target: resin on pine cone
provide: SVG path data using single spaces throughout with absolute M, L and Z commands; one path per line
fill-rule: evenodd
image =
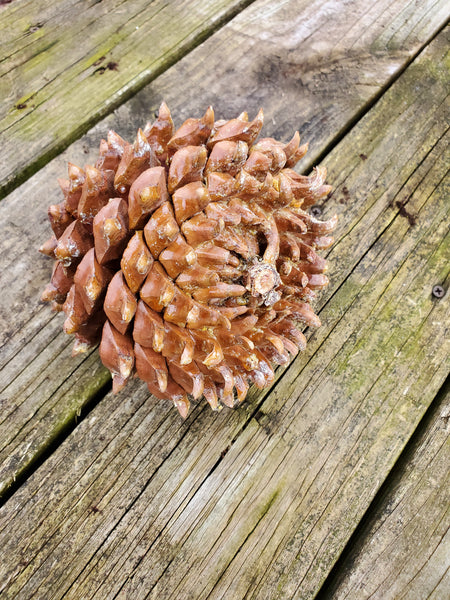
M 310 177 L 300 175 L 292 169 L 307 151 L 307 145 L 301 145 L 298 131 L 287 144 L 269 138 L 257 139 L 263 124 L 262 111 L 250 122 L 246 113 L 227 121 L 215 121 L 211 106 L 200 119 L 189 118 L 175 131 L 168 107 L 162 103 L 157 120 L 138 131 L 135 143 L 128 143 L 112 130 L 101 143 L 97 164 L 82 169 L 69 163 L 68 178 L 59 181 L 65 200 L 47 209 L 54 236 L 41 247 L 42 252 L 56 259 L 51 280 L 41 298 L 65 313 L 64 331 L 75 336 L 74 354 L 81 352 L 100 342 L 101 361 L 112 373 L 114 391 L 120 390 L 134 373 L 147 383 L 150 392 L 159 398 L 171 400 L 184 418 L 189 411 L 189 399 L 204 396 L 213 409 L 242 403 L 252 382 L 262 389 L 274 382 L 274 365 L 285 365 L 307 344 L 300 327 L 321 325 L 311 306 L 316 292 L 328 284 L 325 260 L 315 251 L 329 247 L 336 217 L 322 223 L 304 210 L 332 190 L 324 184 L 325 168 L 317 168 Z

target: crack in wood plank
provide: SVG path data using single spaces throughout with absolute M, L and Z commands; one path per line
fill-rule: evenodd
M 112 1 L 104 5 L 97 3 L 88 7 L 65 0 L 57 4 L 45 2 L 22 3 L 2 9 L 2 26 L 0 30 L 4 39 L 5 57 L 0 63 L 0 96 L 5 99 L 0 106 L 0 136 L 3 152 L 3 161 L 0 168 L 0 194 L 4 195 L 34 173 L 100 119 L 129 98 L 150 81 L 192 50 L 254 0 L 222 0 L 218 2 L 190 0 L 181 3 L 151 2 L 144 0 Z M 104 59 L 105 63 L 96 69 L 97 63 Z M 114 64 L 116 68 L 108 69 L 108 64 Z
M 44 374 L 37 371 L 36 352 L 45 350 L 48 354 L 48 369 L 57 387 L 58 378 L 72 371 L 68 345 L 45 347 L 50 341 L 46 332 L 45 311 L 34 302 L 48 275 L 48 265 L 43 257 L 32 257 L 27 254 L 29 247 L 37 247 L 44 236 L 45 222 L 44 201 L 58 201 L 56 176 L 61 175 L 67 154 L 54 161 L 3 202 L 1 212 L 9 217 L 1 222 L 1 250 L 6 264 L 1 274 L 5 301 L 0 310 L 0 336 L 3 335 L 2 361 L 5 366 L 0 374 L 11 387 L 2 392 L 2 402 L 8 412 L 25 399 L 14 393 L 14 379 L 18 377 L 22 388 L 36 385 L 34 381 L 43 381 Z M 99 135 L 119 120 L 130 133 L 135 130 L 137 122 L 145 119 L 150 107 L 156 107 L 158 97 L 164 96 L 184 116 L 199 103 L 199 92 L 204 94 L 206 102 L 219 100 L 219 94 L 212 84 L 217 58 L 225 75 L 233 67 L 233 73 L 225 76 L 234 80 L 237 66 L 246 73 L 244 94 L 254 109 L 258 107 L 262 95 L 252 95 L 260 64 L 272 56 L 276 40 L 283 36 L 277 64 L 299 64 L 298 51 L 307 65 L 312 56 L 297 41 L 306 29 L 297 30 L 303 19 L 296 16 L 293 25 L 287 18 L 292 12 L 290 2 L 275 9 L 269 1 L 259 1 L 218 33 L 208 42 L 170 70 L 119 110 L 117 115 L 110 116 L 70 150 L 70 158 L 77 161 L 92 160 L 92 150 L 86 152 L 86 144 L 97 143 Z M 341 131 L 367 101 L 367 95 L 361 100 L 359 92 L 352 98 L 347 88 L 345 98 L 339 91 L 343 84 L 337 81 L 335 74 L 326 75 L 319 62 L 318 74 L 309 73 L 313 81 L 325 78 L 319 94 L 307 96 L 298 117 L 281 110 L 286 103 L 295 106 L 298 90 L 286 88 L 285 96 L 267 97 L 264 103 L 269 121 L 265 134 L 285 135 L 296 126 L 298 119 L 303 115 L 306 120 L 305 133 L 316 143 L 306 167 L 335 136 L 336 129 Z M 372 62 L 358 66 L 383 89 L 386 65 L 390 73 L 403 70 L 404 64 L 394 52 L 395 60 L 387 54 L 380 63 L 381 75 Z M 384 1 L 370 13 L 379 15 L 377 29 L 363 36 L 376 50 L 378 60 L 384 34 L 385 10 L 402 13 L 402 8 L 398 2 L 395 10 L 387 7 L 389 3 Z M 346 26 L 342 14 L 336 22 L 335 6 L 328 16 L 330 23 L 323 22 L 326 13 L 304 14 L 309 28 L 316 22 L 330 31 L 330 40 L 343 37 L 339 29 Z M 42 431 L 42 425 L 36 422 L 33 432 L 27 430 L 27 435 L 36 437 L 37 442 L 30 447 L 40 453 L 39 444 L 48 444 L 48 438 L 61 437 L 54 432 Z M 39 384 L 33 394 L 33 405 L 43 411 L 48 400 L 48 386 Z M 437 14 L 431 17 L 427 14 L 422 32 L 427 35 L 438 25 Z M 33 454 L 26 454 L 21 464 L 22 474 L 33 465 Z M 23 221 L 23 199 L 32 197 L 38 200 L 27 206 L 29 221 Z M 180 81 L 192 79 L 192 87 L 180 99 Z M 91 383 L 92 394 L 96 394 L 105 383 L 102 375 Z M 317 129 L 314 114 L 322 111 L 327 115 L 322 128 Z M 86 379 L 76 384 L 81 393 L 76 412 L 88 398 L 81 391 Z M 198 71 L 204 55 L 209 57 L 209 72 Z M 259 18 L 263 14 L 270 15 L 272 27 L 268 30 Z M 221 51 L 234 36 L 237 40 L 225 56 Z M 332 86 L 337 90 L 335 104 L 328 103 Z M 239 97 L 231 102 L 238 113 L 243 107 Z M 364 14 L 367 10 L 366 3 L 351 3 Z M 334 43 L 321 52 L 324 59 L 333 51 Z M 13 471 L 6 476 L 6 486 L 18 475 Z M 410 58 L 418 48 L 416 40 L 408 50 Z M 230 96 L 220 99 L 219 106 L 230 103 Z M 361 51 L 362 63 L 369 56 L 363 47 Z M 248 40 L 246 48 L 240 37 L 245 33 Z M 48 191 L 48 199 L 41 196 L 43 187 Z M 355 75 L 347 74 L 347 82 L 355 80 Z M 396 47 L 403 42 L 397 34 Z M 336 182 L 340 185 L 340 174 L 335 174 Z M 59 416 L 53 424 L 60 427 Z M 354 165 L 363 166 L 363 158 Z M 21 409 L 27 411 L 32 407 L 24 405 Z M 61 399 L 57 401 L 62 415 Z M 310 42 L 317 42 L 315 33 Z M 283 45 L 289 49 L 283 55 Z M 18 443 L 18 455 L 22 449 Z
M 258 417 L 247 422 L 255 407 L 249 404 L 236 411 L 214 415 L 200 406 L 181 424 L 164 403 L 148 399 L 144 389 L 134 383 L 130 392 L 106 397 L 33 477 L 13 495 L 2 511 L 0 530 L 8 565 L 1 566 L 6 596 L 27 598 L 36 593 L 47 598 L 176 597 L 177 590 L 197 598 L 292 598 L 300 581 L 302 598 L 313 597 L 448 373 L 448 353 L 442 326 L 449 299 L 432 299 L 431 288 L 436 278 L 448 285 L 446 180 L 448 140 L 442 136 L 447 116 L 434 110 L 448 93 L 439 65 L 445 63 L 446 38 L 443 34 L 405 72 L 401 78 L 325 161 L 339 189 L 325 209 L 341 211 L 341 230 L 349 230 L 329 253 L 336 275 L 322 301 L 321 315 L 327 325 L 312 336 L 307 352 L 293 363 L 259 409 Z M 408 202 L 419 217 L 415 228 L 389 202 L 405 192 L 405 181 L 415 191 Z M 345 207 L 337 200 L 344 181 L 354 203 Z M 394 134 L 414 127 L 412 139 Z M 13 540 L 6 534 L 13 524 L 17 533 Z M 407 296 L 416 303 L 412 309 L 404 303 Z M 76 457 L 71 469 L 65 465 Z M 369 145 L 371 131 L 377 134 Z M 219 463 L 224 448 L 230 448 Z M 106 439 L 97 440 L 100 430 Z
M 449 382 L 447 381 L 434 401 L 395 467 L 383 485 L 357 531 L 352 537 L 344 553 L 326 581 L 316 600 L 324 600 L 331 598 L 381 598 L 385 599 L 410 597 L 445 598 L 446 590 L 444 580 L 448 574 L 448 532 L 449 528 L 448 495 L 448 461 L 450 449 L 448 424 L 443 417 L 449 410 Z

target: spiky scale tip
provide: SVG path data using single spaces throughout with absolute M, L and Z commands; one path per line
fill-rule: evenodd
M 100 358 L 113 375 L 113 390 L 118 392 L 135 372 L 155 396 L 172 401 L 184 419 L 189 414 L 189 397 L 197 399 L 203 395 L 214 411 L 242 403 L 252 382 L 261 389 L 274 382 L 273 365 L 286 365 L 307 343 L 299 327 L 321 325 L 310 304 L 318 291 L 327 285 L 326 262 L 316 251 L 330 246 L 336 217 L 322 223 L 304 210 L 332 190 L 325 182 L 326 170 L 320 166 L 309 176 L 300 175 L 292 168 L 307 151 L 307 144 L 301 146 L 298 131 L 287 144 L 271 138 L 257 139 L 263 124 L 262 109 L 251 122 L 245 112 L 234 119 L 215 121 L 212 106 L 199 118 L 189 118 L 175 131 L 168 106 L 162 102 L 157 120 L 138 130 L 134 143 L 128 143 L 111 130 L 100 144 L 99 157 L 94 166 L 87 165 L 84 170 L 68 163 L 68 179 L 59 179 L 64 201 L 49 208 L 48 214 L 54 235 L 39 250 L 56 260 L 52 278 L 41 298 L 52 303 L 52 309 L 65 311 L 64 331 L 75 335 L 74 354 L 84 352 L 100 341 Z

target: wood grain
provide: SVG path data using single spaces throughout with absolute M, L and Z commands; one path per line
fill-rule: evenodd
M 1 7 L 0 34 L 4 40 L 4 59 L 0 64 L 0 134 L 2 161 L 0 169 L 0 195 L 25 180 L 102 117 L 118 106 L 248 4 L 250 0 L 222 0 L 218 2 L 190 0 L 175 3 L 115 0 L 84 2 L 69 0 L 57 3 L 30 0 Z M 332 107 L 338 101 L 342 109 L 351 113 L 374 94 L 435 32 L 448 16 L 445 0 L 401 0 L 393 5 L 384 0 L 369 8 L 361 1 L 305 0 L 276 3 L 266 0 L 241 16 L 214 45 L 222 46 L 215 56 L 206 52 L 176 94 L 196 99 L 196 110 L 200 92 L 205 106 L 212 95 L 214 106 L 234 108 L 228 99 L 235 94 L 242 98 L 253 96 L 255 104 L 265 104 L 268 93 L 279 97 L 295 92 L 295 102 L 289 105 L 297 114 L 299 123 L 322 128 L 328 121 L 334 134 L 341 125 Z M 327 110 L 317 104 L 317 99 L 325 96 Z M 314 100 L 315 111 L 301 108 Z M 349 12 L 354 20 L 353 27 L 346 26 Z M 226 73 L 227 86 L 216 85 Z M 250 70 L 257 77 L 241 77 L 238 73 L 248 74 Z M 332 96 L 328 93 L 331 83 L 336 91 Z
M 386 600 L 415 598 L 446 599 L 450 588 L 450 531 L 450 482 L 448 466 L 450 461 L 449 419 L 450 415 L 450 391 L 447 385 L 433 403 L 431 414 L 415 436 L 414 443 L 386 483 L 382 497 L 374 507 L 359 535 L 355 546 L 350 548 L 345 561 L 340 563 L 340 575 L 329 583 L 320 599 L 346 600 L 381 599 Z
M 111 126 L 129 140 L 158 106 L 163 97 L 168 101 L 178 124 L 187 116 L 200 114 L 209 103 L 215 104 L 217 116 L 232 116 L 247 108 L 255 113 L 262 104 L 266 115 L 264 134 L 288 140 L 296 128 L 300 128 L 305 140 L 311 140 L 310 151 L 302 165 L 305 170 L 336 139 L 405 65 L 434 29 L 441 25 L 443 5 L 439 0 L 434 11 L 428 11 L 428 3 L 380 1 L 370 8 L 361 0 L 349 2 L 283 2 L 275 6 L 267 0 L 258 0 L 221 30 L 112 114 L 3 201 L 0 206 L 0 235 L 2 300 L 0 304 L 0 403 L 2 410 L 0 429 L 0 492 L 7 490 L 15 479 L 21 476 L 105 384 L 105 371 L 90 357 L 73 361 L 70 357 L 70 343 L 60 331 L 62 318 L 52 314 L 36 300 L 50 275 L 50 262 L 34 251 L 49 234 L 46 218 L 46 206 L 61 200 L 56 178 L 65 174 L 67 159 L 79 164 L 94 162 L 99 141 Z M 65 389 L 71 389 L 70 400 L 65 399 Z M 339 181 L 339 176 L 333 173 L 329 181 Z M 350 17 L 355 26 L 348 27 Z
M 6 559 L 0 567 L 4 598 L 176 598 L 313 598 L 442 384 L 449 370 L 448 295 L 438 301 L 430 293 L 436 281 L 448 287 L 448 172 L 449 138 L 445 104 L 448 92 L 448 38 L 442 33 L 324 161 L 338 188 L 323 210 L 340 212 L 339 240 L 329 254 L 332 284 L 323 297 L 321 315 L 325 325 L 310 338 L 307 351 L 295 360 L 272 391 L 256 395 L 242 409 L 214 414 L 200 403 L 183 424 L 166 404 L 149 399 L 137 382 L 116 397 L 108 395 L 0 511 L 0 542 Z
M 165 2 L 161 0 L 126 0 L 84 1 L 66 0 L 50 3 L 46 0 L 28 0 L 0 8 L 0 33 L 3 49 L 0 65 L 0 140 L 2 148 L 2 160 L 0 168 L 0 196 L 28 177 L 100 119 L 201 42 L 251 2 L 251 0 L 184 0 L 180 2 Z

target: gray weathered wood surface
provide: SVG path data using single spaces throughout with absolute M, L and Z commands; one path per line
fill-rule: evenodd
M 262 104 L 266 114 L 265 134 L 287 139 L 299 127 L 304 139 L 310 141 L 310 150 L 302 166 L 305 170 L 331 145 L 367 105 L 386 87 L 393 76 L 400 71 L 441 24 L 441 4 L 432 13 L 426 3 L 411 5 L 405 1 L 395 3 L 395 8 L 386 0 L 369 9 L 365 1 L 350 2 L 344 13 L 340 2 L 316 3 L 313 10 L 308 2 L 285 1 L 274 8 L 273 1 L 257 1 L 206 42 L 156 80 L 0 203 L 0 249 L 5 261 L 0 277 L 3 296 L 0 305 L 0 405 L 2 409 L 0 430 L 0 495 L 29 467 L 108 383 L 108 376 L 96 357 L 81 357 L 74 361 L 70 356 L 71 343 L 61 330 L 61 316 L 51 314 L 47 307 L 36 301 L 49 276 L 49 261 L 32 251 L 50 234 L 45 212 L 48 204 L 58 202 L 61 195 L 56 179 L 65 174 L 67 159 L 80 165 L 95 160 L 98 143 L 110 126 L 132 140 L 137 128 L 146 122 L 163 98 L 168 102 L 179 122 L 213 103 L 219 115 L 231 116 L 247 109 L 254 114 Z M 347 26 L 350 13 L 355 25 Z
M 448 384 L 437 399 L 423 429 L 408 448 L 398 468 L 385 483 L 383 496 L 374 508 L 357 541 L 357 545 L 350 549 L 345 561 L 339 565 L 339 574 L 330 585 L 323 597 L 336 600 L 362 600 L 370 597 L 375 600 L 426 598 L 445 600 L 448 596 L 450 588 L 450 479 L 449 475 L 450 453 L 450 390 Z
M 82 0 L 64 0 L 56 2 L 45 0 L 24 0 L 0 7 L 0 38 L 2 45 L 0 60 L 0 140 L 3 158 L 0 164 L 0 195 L 33 173 L 101 118 L 210 35 L 216 29 L 249 4 L 252 0 L 186 0 L 174 2 L 139 0 Z
M 358 598 L 369 569 L 375 570 L 367 588 L 408 595 L 408 589 L 440 598 L 445 589 L 445 577 L 431 589 L 430 581 L 450 566 L 441 543 L 439 568 L 409 588 L 397 580 L 405 555 L 400 546 L 386 582 L 369 542 L 379 529 L 357 529 L 357 523 L 381 502 L 376 494 L 398 467 L 397 461 L 410 437 L 424 427 L 423 415 L 440 400 L 436 396 L 449 371 L 448 298 L 435 299 L 430 291 L 437 282 L 448 288 L 449 240 L 448 170 L 449 70 L 448 31 L 437 33 L 447 18 L 443 2 L 378 2 L 372 7 L 360 1 L 319 3 L 279 2 L 258 1 L 139 93 L 0 203 L 2 300 L 0 309 L 2 417 L 0 432 L 3 491 L 11 496 L 0 511 L 0 592 L 3 598 L 179 598 L 288 599 L 351 593 Z M 108 378 L 95 353 L 73 362 L 69 357 L 69 344 L 60 330 L 62 319 L 34 301 L 48 276 L 48 261 L 30 254 L 45 232 L 45 205 L 57 198 L 55 180 L 68 158 L 80 163 L 96 155 L 87 147 L 96 144 L 110 125 L 129 137 L 165 97 L 178 122 L 212 102 L 223 116 L 264 105 L 266 116 L 265 134 L 286 137 L 297 127 L 313 144 L 305 170 L 322 155 L 336 192 L 322 206 L 325 215 L 339 213 L 337 241 L 329 253 L 331 284 L 318 302 L 323 326 L 309 338 L 308 350 L 277 376 L 277 385 L 263 393 L 254 391 L 241 409 L 214 414 L 201 402 L 183 423 L 168 403 L 154 400 L 136 380 L 117 396 L 107 393 Z M 433 481 L 431 490 L 419 477 L 428 459 L 433 474 L 442 472 L 446 454 L 430 452 L 397 471 L 404 515 L 420 504 L 420 498 L 437 499 L 430 520 L 423 510 L 416 525 L 432 541 L 437 520 L 443 533 L 448 514 L 442 481 Z M 360 551 L 341 582 L 324 582 L 347 544 L 356 535 Z M 60 437 L 82 409 L 89 413 L 61 443 Z M 435 449 L 443 440 L 442 429 L 422 433 Z M 42 464 L 18 487 L 13 478 L 23 478 L 42 455 Z M 380 533 L 387 549 L 392 542 L 389 521 Z M 416 531 L 413 523 L 401 538 L 406 546 Z M 424 556 L 419 551 L 410 573 Z

